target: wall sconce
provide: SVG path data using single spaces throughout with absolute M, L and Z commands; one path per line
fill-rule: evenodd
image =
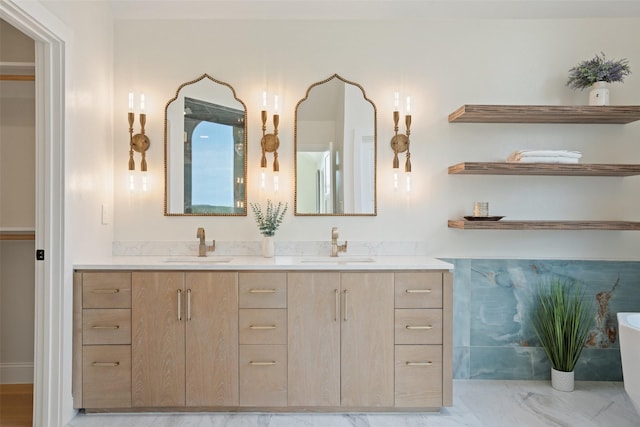
M 262 131 L 263 135 L 261 141 L 262 154 L 261 159 L 261 168 L 266 169 L 267 163 L 266 153 L 273 153 L 274 158 L 273 163 L 274 181 L 274 191 L 277 192 L 279 187 L 278 174 L 279 170 L 278 153 L 277 151 L 279 147 L 278 128 L 279 124 L 278 103 L 278 97 L 275 95 L 274 102 L 274 108 L 273 121 L 274 129 L 273 133 L 266 133 L 267 112 L 266 109 L 266 92 L 263 92 L 263 110 L 261 111 Z M 264 188 L 265 181 L 264 170 L 261 177 L 261 187 Z
M 135 121 L 134 104 L 134 94 L 130 91 L 128 101 L 128 108 L 129 106 L 128 119 L 130 139 L 129 161 L 128 165 L 129 175 L 129 188 L 131 191 L 135 190 L 134 174 L 135 168 L 134 151 L 141 153 L 140 169 L 142 173 L 142 190 L 146 192 L 147 186 L 147 178 L 146 174 L 147 170 L 146 153 L 150 145 L 150 140 L 145 134 L 146 117 L 145 108 L 145 101 L 144 94 L 140 94 L 140 110 L 139 117 L 141 130 L 139 134 L 134 134 L 133 126 Z
M 400 114 L 398 110 L 399 108 L 399 93 L 395 91 L 394 98 L 394 106 L 395 108 L 393 113 L 394 129 L 395 134 L 391 140 L 391 147 L 394 152 L 393 164 L 394 172 L 394 188 L 398 189 L 398 174 L 399 164 L 398 153 L 406 152 L 406 159 L 404 168 L 406 175 L 406 191 L 410 192 L 410 174 L 411 170 L 410 151 L 410 132 L 412 116 L 411 115 L 411 110 L 410 97 L 407 95 L 406 102 L 406 113 L 405 118 L 406 134 L 398 134 Z

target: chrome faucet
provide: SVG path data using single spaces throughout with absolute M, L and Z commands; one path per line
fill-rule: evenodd
M 338 245 L 338 229 L 337 227 L 333 227 L 331 231 L 331 257 L 337 257 L 339 252 L 346 252 L 347 250 L 347 241 L 345 241 L 343 245 Z
M 209 251 L 215 251 L 215 240 L 212 240 L 212 245 L 207 247 L 205 239 L 205 229 L 201 227 L 197 228 L 197 233 L 196 237 L 200 239 L 199 240 L 198 257 L 205 257 L 208 250 Z

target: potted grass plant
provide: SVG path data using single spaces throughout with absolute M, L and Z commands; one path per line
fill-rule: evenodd
M 551 364 L 552 387 L 562 391 L 572 391 L 574 387 L 574 370 L 588 337 L 594 319 L 595 311 L 593 304 L 588 301 L 579 283 L 557 280 L 541 283 L 534 297 L 530 315 L 533 330 L 544 350 Z
M 569 77 L 566 85 L 573 89 L 580 89 L 591 88 L 589 95 L 589 105 L 609 105 L 609 90 L 607 84 L 617 82 L 623 82 L 625 77 L 631 73 L 627 58 L 619 60 L 608 60 L 602 51 L 600 55 L 596 54 L 594 58 L 580 62 L 579 64 L 569 70 Z

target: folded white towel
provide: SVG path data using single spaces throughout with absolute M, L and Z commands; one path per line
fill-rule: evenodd
M 562 157 L 577 158 L 581 158 L 582 154 L 578 151 L 558 150 L 518 150 L 517 153 L 522 157 L 532 156 L 535 157 Z
M 579 151 L 557 150 L 517 150 L 509 155 L 507 159 L 508 162 L 516 162 L 524 158 L 532 158 L 530 157 L 539 158 L 547 157 L 552 158 L 560 158 L 579 159 L 583 156 Z
M 575 164 L 579 163 L 579 158 L 561 157 L 540 156 L 538 157 L 531 156 L 527 156 L 521 158 L 512 160 L 510 159 L 507 160 L 508 163 L 558 163 Z

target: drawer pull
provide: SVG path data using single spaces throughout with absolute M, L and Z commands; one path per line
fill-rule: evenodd
M 276 361 L 250 361 L 249 364 L 253 366 L 269 366 L 276 365 Z
M 419 325 L 421 326 L 406 325 L 406 329 L 413 330 L 428 330 L 433 328 L 433 326 L 429 325 Z
M 276 289 L 249 289 L 249 293 L 276 293 Z
M 433 363 L 429 361 L 427 362 L 406 362 L 406 365 L 409 366 L 431 366 Z
M 182 303 L 182 291 L 183 290 L 179 289 L 177 291 L 177 320 L 180 321 L 182 320 L 182 315 L 181 311 Z
M 430 293 L 433 291 L 430 289 L 406 289 L 405 292 L 408 293 Z
M 276 325 L 251 325 L 250 324 L 249 329 L 256 330 L 269 330 L 276 329 Z
M 191 289 L 188 289 L 187 292 L 187 321 L 191 321 Z
M 93 361 L 92 366 L 97 367 L 115 367 L 119 366 L 120 362 L 94 362 Z
M 120 292 L 120 289 L 95 289 L 91 291 L 96 294 L 116 294 Z
M 119 329 L 120 326 L 118 325 L 94 325 L 90 328 L 95 329 L 108 329 L 115 330 Z
M 335 309 L 334 322 L 337 322 L 338 320 L 340 308 L 339 303 L 340 303 L 339 298 L 339 291 L 336 289 L 334 290 L 335 294 Z

